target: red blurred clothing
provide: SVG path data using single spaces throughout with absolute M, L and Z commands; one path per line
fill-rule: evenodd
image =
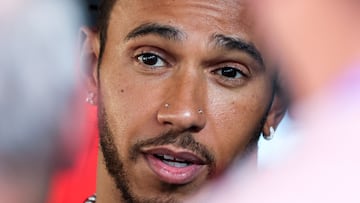
M 86 111 L 87 116 L 85 120 L 85 125 L 84 136 L 82 136 L 81 147 L 79 151 L 74 160 L 74 163 L 71 168 L 59 172 L 55 176 L 52 182 L 52 188 L 50 189 L 48 203 L 82 203 L 88 196 L 93 194 L 96 190 L 96 167 L 97 163 L 98 141 L 98 134 L 96 114 L 96 108 L 87 104 Z

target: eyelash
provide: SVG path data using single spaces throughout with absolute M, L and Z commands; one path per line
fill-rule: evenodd
M 223 65 L 211 71 L 212 74 L 215 75 L 219 82 L 223 85 L 233 87 L 240 86 L 245 80 L 250 78 L 249 72 L 248 74 L 247 71 L 244 71 L 236 65 Z M 227 71 L 233 71 L 231 72 L 227 72 L 231 74 L 229 77 L 221 74 L 227 73 L 225 72 Z M 220 72 L 220 71 L 224 71 L 224 72 Z M 234 74 L 234 78 L 233 76 Z
M 221 67 L 213 71 L 214 74 L 218 73 L 216 72 L 223 71 L 220 73 L 224 74 L 224 77 L 235 79 L 237 79 L 239 77 L 247 77 L 245 78 L 249 77 L 241 70 L 235 67 L 227 66 L 223 66 L 225 67 Z M 226 76 L 227 73 L 232 74 Z M 234 76 L 232 75 L 235 74 Z M 230 72 L 231 71 L 233 72 Z M 238 76 L 239 75 L 241 76 Z
M 221 63 L 213 67 L 213 69 L 209 72 L 215 76 L 219 83 L 225 86 L 233 87 L 240 86 L 246 79 L 250 78 L 250 73 L 246 70 L 247 68 L 240 64 L 236 63 Z M 146 67 L 145 71 L 155 71 L 162 70 L 167 67 L 171 65 L 162 55 L 153 51 L 141 51 L 140 54 L 135 55 L 134 58 L 139 64 Z M 146 61 L 147 59 L 149 63 L 147 65 Z
M 143 65 L 148 66 L 146 67 L 157 68 L 164 67 L 168 66 L 168 64 L 166 60 L 165 60 L 158 54 L 150 52 L 143 52 L 143 53 L 136 55 L 135 58 L 137 61 Z M 161 63 L 157 65 L 156 65 L 157 63 Z M 145 61 L 148 60 L 147 62 Z M 148 62 L 149 64 L 146 63 Z M 155 64 L 150 64 L 153 63 Z

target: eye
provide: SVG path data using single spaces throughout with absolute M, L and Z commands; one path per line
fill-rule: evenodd
M 166 64 L 164 60 L 162 58 L 155 54 L 149 53 L 145 53 L 137 56 L 137 59 L 142 63 L 148 66 L 157 67 L 162 67 L 166 66 Z
M 246 77 L 246 76 L 243 72 L 236 68 L 228 67 L 225 67 L 218 69 L 214 71 L 214 73 L 230 79 L 237 79 L 242 77 Z

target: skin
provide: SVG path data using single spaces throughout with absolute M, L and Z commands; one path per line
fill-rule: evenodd
M 238 174 L 233 174 L 233 178 L 225 183 L 226 188 L 218 185 L 210 189 L 211 193 L 201 194 L 206 197 L 192 202 L 221 202 L 228 199 L 232 202 L 253 203 L 322 202 L 332 203 L 343 202 L 360 202 L 358 192 L 360 163 L 359 158 L 359 148 L 360 92 L 359 80 L 360 72 L 360 1 L 348 0 L 263 0 L 252 1 L 257 17 L 258 34 L 267 45 L 265 51 L 279 62 L 282 73 L 287 83 L 287 87 L 290 94 L 293 125 L 291 132 L 298 137 L 296 148 L 288 151 L 287 157 L 277 164 L 274 168 L 261 172 L 257 177 L 250 179 L 249 184 L 244 184 Z
M 102 152 L 99 153 L 97 185 L 97 202 L 122 202 L 130 195 L 133 201 L 177 202 L 182 200 L 199 189 L 204 183 L 217 177 L 238 158 L 244 156 L 249 149 L 251 140 L 262 131 L 269 136 L 269 126 L 276 127 L 280 121 L 284 111 L 279 98 L 273 88 L 274 72 L 266 67 L 266 60 L 262 58 L 252 34 L 252 22 L 245 1 L 207 1 L 193 0 L 171 1 L 164 0 L 148 1 L 132 0 L 116 2 L 111 14 L 106 45 L 101 62 L 99 60 L 99 39 L 97 34 L 87 29 L 82 30 L 87 37 L 84 44 L 83 55 L 89 63 L 89 91 L 95 92 L 99 111 L 99 121 Z M 183 184 L 170 183 L 161 179 L 151 168 L 143 151 L 160 147 L 176 152 L 189 152 L 205 160 L 198 174 L 189 181 Z M 248 49 L 238 48 L 241 41 Z M 224 40 L 238 46 L 224 45 Z M 124 193 L 122 186 L 126 187 L 128 194 Z M 167 30 L 160 32 L 154 30 Z M 165 104 L 170 104 L 166 109 Z M 204 113 L 199 113 L 200 108 Z
M 280 0 L 263 0 L 252 2 L 254 8 L 254 12 L 257 16 L 256 23 L 259 35 L 263 36 L 264 30 L 266 33 L 266 37 L 262 39 L 266 51 L 281 64 L 280 68 L 286 79 L 292 101 L 294 106 L 320 94 L 325 90 L 344 73 L 346 68 L 352 68 L 354 63 L 358 63 L 360 56 L 360 20 L 360 6 L 359 1 L 347 0 L 336 0 L 332 1 L 320 0 L 296 0 L 292 1 Z

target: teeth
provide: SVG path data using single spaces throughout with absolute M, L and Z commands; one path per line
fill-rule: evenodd
M 186 160 L 178 158 L 174 158 L 173 156 L 167 155 L 163 155 L 163 158 L 167 160 L 172 160 L 180 162 L 186 162 Z
M 174 160 L 174 157 L 169 155 L 164 155 L 164 157 L 163 155 L 164 159 L 169 160 Z
M 179 168 L 186 167 L 192 164 L 183 159 L 172 157 L 174 156 L 162 154 L 159 154 L 155 155 L 159 158 L 165 163 L 170 166 L 177 167 Z
M 175 158 L 175 161 L 182 162 L 187 162 L 183 159 L 181 159 Z
M 182 163 L 169 161 L 163 160 L 163 162 L 169 165 L 170 166 L 171 166 L 179 168 L 187 167 L 189 165 L 186 163 Z

